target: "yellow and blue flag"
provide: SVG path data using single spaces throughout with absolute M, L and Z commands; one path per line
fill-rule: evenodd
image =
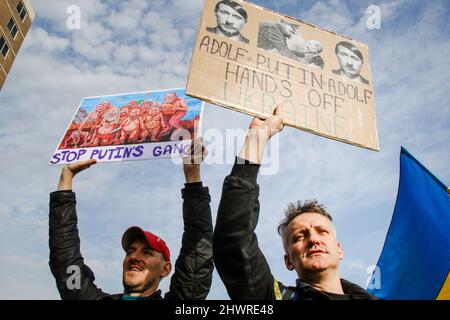
M 421 300 L 450 299 L 450 190 L 402 146 L 400 158 L 400 178 L 398 194 L 392 219 L 382 252 L 369 284 L 368 292 L 382 299 L 409 300 Z

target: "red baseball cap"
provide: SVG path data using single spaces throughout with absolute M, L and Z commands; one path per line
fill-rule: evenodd
M 132 243 L 132 242 L 138 238 L 144 238 L 149 246 L 156 251 L 161 253 L 164 257 L 166 261 L 170 262 L 170 251 L 165 242 L 165 241 L 156 235 L 148 231 L 144 231 L 144 230 L 137 226 L 133 226 L 126 230 L 122 238 L 122 247 L 126 252 L 128 248 Z

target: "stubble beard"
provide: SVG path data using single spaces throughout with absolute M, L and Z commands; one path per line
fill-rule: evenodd
M 145 280 L 134 277 L 127 277 L 125 273 L 123 275 L 123 281 L 124 292 L 127 293 L 139 293 L 143 292 L 147 289 L 148 285 L 149 284 L 144 283 Z

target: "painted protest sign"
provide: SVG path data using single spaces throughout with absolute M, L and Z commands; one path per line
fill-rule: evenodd
M 158 159 L 184 156 L 188 154 L 191 140 L 195 138 L 199 129 L 203 106 L 203 102 L 185 95 L 185 89 L 172 89 L 161 91 L 153 91 L 105 96 L 89 97 L 83 99 L 51 159 L 49 164 L 66 164 L 81 160 L 94 159 L 100 162 L 106 162 L 135 160 Z
M 242 1 L 222 0 L 205 0 L 205 6 L 191 62 L 186 93 L 191 96 L 228 108 L 251 115 L 264 118 L 271 114 L 275 104 L 280 104 L 283 108 L 285 124 L 305 131 L 372 150 L 379 150 L 372 77 L 367 46 L 346 37 Z

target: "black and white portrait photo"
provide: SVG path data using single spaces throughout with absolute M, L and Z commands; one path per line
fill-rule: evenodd
M 248 44 L 250 40 L 241 35 L 241 31 L 247 22 L 248 17 L 245 9 L 238 3 L 234 1 L 230 0 L 220 0 L 216 5 L 214 9 L 217 25 L 216 27 L 207 27 L 206 30 L 210 32 L 224 36 L 228 38 Z
M 309 40 L 307 41 L 306 42 L 306 47 L 304 53 L 303 51 L 303 56 L 300 56 L 299 59 L 302 62 L 311 66 L 321 69 L 323 69 L 324 65 L 324 61 L 320 55 L 322 53 L 323 49 L 322 44 L 317 40 Z
M 369 85 L 369 81 L 360 75 L 364 60 L 363 56 L 361 52 L 356 46 L 349 42 L 345 41 L 341 41 L 336 45 L 335 50 L 336 56 L 340 66 L 340 69 L 334 70 L 332 72 L 345 78 L 364 84 Z
M 321 43 L 317 40 L 310 40 L 306 41 L 301 34 L 299 25 L 290 23 L 283 19 L 278 22 L 266 22 L 260 23 L 257 46 L 263 49 L 306 64 L 322 69 L 324 66 L 324 62 L 320 55 L 323 49 Z

